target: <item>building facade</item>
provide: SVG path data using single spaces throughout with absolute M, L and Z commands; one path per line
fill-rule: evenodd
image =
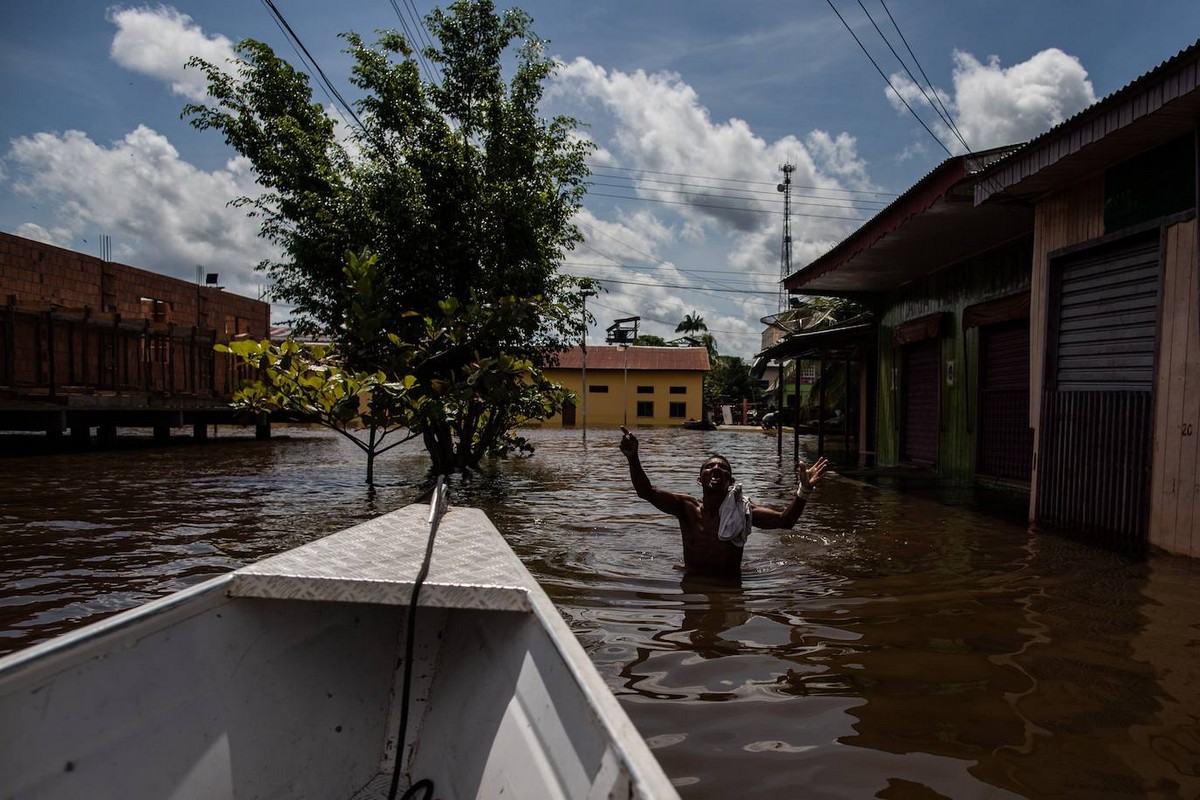
M 1089 537 L 1134 546 L 1147 545 L 1174 553 L 1200 557 L 1200 448 L 1195 431 L 1200 423 L 1200 335 L 1197 275 L 1198 122 L 1200 118 L 1200 41 L 1118 91 L 1029 143 L 984 174 L 975 191 L 979 206 L 1020 202 L 1035 210 L 1030 308 L 1030 423 L 1034 436 L 1030 508 L 1031 520 L 1079 531 Z
M 227 402 L 243 375 L 230 356 L 214 352 L 214 345 L 239 337 L 268 337 L 270 304 L 223 291 L 220 287 L 196 284 L 0 232 L 0 426 L 0 430 L 41 430 L 60 434 L 64 428 L 79 428 L 81 437 L 90 427 L 155 427 L 199 424 L 203 408 L 228 416 Z
M 573 348 L 561 354 L 557 366 L 546 370 L 547 377 L 564 385 L 574 393 L 576 400 L 563 409 L 563 413 L 545 421 L 547 425 L 569 427 L 588 425 L 667 426 L 704 418 L 704 379 L 710 367 L 708 352 L 704 347 L 650 347 L 590 346 Z

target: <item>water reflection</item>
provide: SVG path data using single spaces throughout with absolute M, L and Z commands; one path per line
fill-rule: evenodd
M 747 545 L 740 584 L 684 579 L 678 525 L 634 496 L 615 433 L 592 430 L 585 445 L 577 433 L 533 432 L 538 455 L 453 481 L 454 503 L 483 507 L 553 599 L 685 797 L 1192 797 L 1199 796 L 1200 616 L 1195 563 L 1168 558 L 1134 561 L 1050 536 L 1036 536 L 1012 519 L 842 479 L 826 483 L 794 531 L 753 533 Z M 333 439 L 300 433 L 271 442 L 0 461 L 0 481 L 15 488 L 0 517 L 0 649 L 16 647 L 406 503 L 420 491 L 424 479 L 421 454 L 394 450 L 377 469 L 383 483 L 372 497 L 363 490 L 357 453 Z M 755 502 L 783 504 L 795 485 L 790 459 L 776 460 L 774 439 L 756 434 L 639 430 L 643 463 L 658 486 L 694 493 L 696 468 L 712 452 L 724 453 Z

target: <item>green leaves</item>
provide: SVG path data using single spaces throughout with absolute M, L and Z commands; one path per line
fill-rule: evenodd
M 526 450 L 511 431 L 524 420 L 546 417 L 564 395 L 542 379 L 540 369 L 580 338 L 583 328 L 582 297 L 589 284 L 557 274 L 565 253 L 583 238 L 571 221 L 582 202 L 589 144 L 570 117 L 543 118 L 539 108 L 545 84 L 556 68 L 523 11 L 498 12 L 491 0 L 460 0 L 426 19 L 434 42 L 421 53 L 441 73 L 426 83 L 415 56 L 420 45 L 391 30 L 369 43 L 356 33 L 343 33 L 358 94 L 358 127 L 341 139 L 305 76 L 259 41 L 240 42 L 234 71 L 194 58 L 188 66 L 203 71 L 212 100 L 183 109 L 195 128 L 216 131 L 251 163 L 266 194 L 237 202 L 261 220 L 261 235 L 279 245 L 283 256 L 259 266 L 272 278 L 272 298 L 295 305 L 295 332 L 331 342 L 328 352 L 292 343 L 230 351 L 263 372 L 262 388 L 242 394 L 244 403 L 316 415 L 343 433 L 360 424 L 370 444 L 378 432 L 400 428 L 422 437 L 436 469 L 470 469 L 486 456 Z

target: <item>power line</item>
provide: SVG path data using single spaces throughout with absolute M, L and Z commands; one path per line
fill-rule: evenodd
M 861 0 L 857 0 L 865 15 L 894 56 L 901 65 L 905 72 L 933 110 L 941 119 L 949 131 L 951 131 L 969 153 L 970 149 L 952 121 L 948 117 L 929 96 L 926 92 L 924 86 L 916 78 L 908 67 L 906 62 L 898 54 L 888 38 L 879 27 Z M 936 92 L 930 84 L 930 89 L 936 96 Z
M 926 74 L 919 60 L 913 51 L 907 40 L 887 6 L 885 0 L 880 0 L 880 4 L 884 9 L 901 39 L 918 70 L 933 93 L 934 97 L 943 110 L 952 129 L 958 138 L 970 152 L 971 150 L 954 121 L 952 116 Z
M 735 211 L 751 214 L 776 213 L 781 213 L 780 211 L 753 208 L 681 201 L 674 201 L 662 198 L 651 198 L 593 192 L 588 192 L 589 196 L 644 202 L 652 202 L 693 207 Z M 846 222 L 861 222 L 862 220 L 851 217 L 800 213 L 794 215 L 814 219 L 825 219 Z
M 589 275 L 576 275 L 575 277 L 591 278 L 602 282 L 623 285 L 648 286 L 655 287 L 688 290 L 692 291 L 725 293 L 775 295 L 775 291 L 763 291 L 735 288 L 723 288 L 703 287 L 675 284 L 666 284 L 658 282 L 652 282 L 634 281 L 601 277 Z
M 436 83 L 431 65 L 422 53 L 423 45 L 419 37 L 414 35 L 410 30 L 408 20 L 396 0 L 388 0 L 403 29 L 406 38 L 412 46 L 413 52 L 419 67 L 423 68 L 427 79 L 431 84 Z M 414 27 L 419 31 L 425 29 L 414 9 L 412 16 L 414 23 Z M 406 8 L 412 5 L 406 0 Z
M 616 170 L 637 173 L 654 174 L 703 180 L 714 180 L 763 186 L 769 186 L 773 191 L 776 184 L 772 182 L 732 178 L 725 178 L 717 176 L 698 175 L 609 165 L 584 162 L 586 166 L 593 169 L 608 170 Z M 899 194 L 872 190 L 860 190 L 799 184 L 792 184 L 797 188 L 812 190 L 831 191 L 892 197 L 899 197 Z
M 766 288 L 775 282 L 750 279 L 734 279 L 737 285 L 729 285 L 719 291 L 728 292 L 744 291 L 769 294 L 775 291 L 774 287 Z M 623 270 L 630 269 L 624 265 L 597 265 L 591 269 Z M 566 269 L 585 270 L 590 268 L 580 265 L 567 263 L 562 265 Z M 598 280 L 615 281 L 619 278 L 611 278 L 592 275 L 579 275 L 579 277 L 590 277 Z M 654 280 L 655 276 L 648 276 L 634 272 L 632 277 L 647 277 Z M 653 284 L 657 286 L 666 284 Z
M 762 198 L 733 194 L 716 195 L 686 191 L 682 189 L 659 187 L 648 187 L 635 184 L 611 183 L 588 181 L 586 185 L 638 191 L 670 193 L 686 197 L 712 197 L 737 201 L 772 203 L 777 201 L 776 192 L 770 192 L 771 201 L 766 200 L 768 192 L 753 192 L 762 196 Z M 828 203 L 816 202 L 812 200 L 794 201 L 798 204 L 815 207 L 854 210 L 876 210 L 889 204 L 884 201 L 851 199 L 845 198 L 816 198 L 813 200 L 830 200 L 835 202 Z M 852 204 L 873 204 L 876 208 L 861 209 Z M 688 184 L 668 184 L 675 186 L 688 186 Z M 648 181 L 656 183 L 669 183 L 664 181 Z
M 730 269 L 680 268 L 673 265 L 649 265 L 620 263 L 614 266 L 637 270 L 653 270 L 670 269 L 685 270 L 689 273 L 713 273 L 730 274 Z M 563 266 L 594 267 L 612 267 L 612 264 L 593 262 L 563 262 Z M 750 276 L 760 276 L 774 278 L 774 273 L 762 272 L 751 272 L 741 271 L 735 274 Z
M 826 0 L 827 3 L 866 56 L 889 87 L 910 113 L 942 148 L 948 155 L 953 156 L 953 154 L 945 144 L 928 126 L 925 122 L 912 108 L 900 93 L 895 89 L 890 80 L 837 9 L 831 0 Z
M 315 71 L 326 91 L 333 96 L 338 104 L 352 117 L 359 129 L 365 133 L 365 128 L 353 108 L 342 96 L 315 59 L 276 6 L 272 0 L 261 0 L 287 38 L 302 50 L 311 69 Z
M 611 240 L 660 264 L 666 265 L 666 262 L 640 250 L 605 233 L 583 222 L 587 228 Z M 609 254 L 603 253 L 584 240 L 583 244 L 600 255 L 611 260 L 616 263 L 621 263 L 620 259 L 614 258 Z M 720 285 L 733 289 L 727 284 L 723 284 L 719 281 L 714 281 Z M 680 271 L 687 275 L 687 270 L 679 270 Z

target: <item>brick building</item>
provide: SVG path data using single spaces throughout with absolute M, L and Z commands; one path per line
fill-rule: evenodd
M 270 304 L 162 275 L 0 232 L 0 412 L 0 430 L 45 430 L 49 432 L 116 426 L 164 428 L 228 418 L 227 401 L 240 378 L 230 358 L 214 351 L 213 345 L 239 336 L 268 337 Z

